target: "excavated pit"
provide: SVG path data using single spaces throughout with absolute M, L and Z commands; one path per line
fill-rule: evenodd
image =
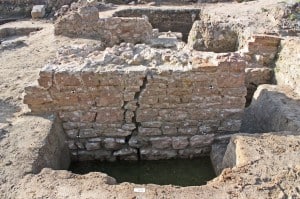
M 75 37 L 100 38 L 99 45 L 112 46 L 103 51 L 90 46 L 70 46 L 60 50 L 57 59 L 43 68 L 37 85 L 27 87 L 24 101 L 34 113 L 56 113 L 61 121 L 72 162 L 69 170 L 75 173 L 83 174 L 95 171 L 107 173 L 121 182 L 168 184 L 183 186 L 202 185 L 215 176 L 208 157 L 211 153 L 214 170 L 218 175 L 223 168 L 220 162 L 224 155 L 228 141 L 227 135 L 238 133 L 240 129 L 248 90 L 247 103 L 253 94 L 252 85 L 258 85 L 269 81 L 271 70 L 263 68 L 273 62 L 281 38 L 268 35 L 254 35 L 247 41 L 244 49 L 239 49 L 238 32 L 225 23 L 211 23 L 200 20 L 200 9 L 148 9 L 144 8 L 120 10 L 114 13 L 114 17 L 101 18 L 96 7 L 87 6 L 65 15 L 55 24 L 55 34 Z M 172 179 L 174 173 L 178 174 L 179 179 Z M 215 146 L 221 139 L 222 147 Z M 182 37 L 177 35 L 182 32 Z
M 118 183 L 129 182 L 139 184 L 147 184 L 168 185 L 170 184 L 178 186 L 198 186 L 205 185 L 209 181 L 216 177 L 214 170 L 209 157 L 201 157 L 203 158 L 191 159 L 177 159 L 167 160 L 145 161 L 129 161 L 107 162 L 94 161 L 76 162 L 71 163 L 69 170 L 74 173 L 83 175 L 92 172 L 100 172 L 108 174 L 110 176 L 115 178 Z
M 173 10 L 150 9 L 151 11 L 133 9 L 118 11 L 114 18 L 98 18 L 99 12 L 91 6 L 87 6 L 57 22 L 56 34 L 100 39 L 99 46 L 78 45 L 59 50 L 57 59 L 50 63 L 41 70 L 38 84 L 27 87 L 24 102 L 29 105 L 33 115 L 38 114 L 53 113 L 53 115 L 35 116 L 24 114 L 7 129 L 0 129 L 0 141 L 13 132 L 24 139 L 16 139 L 16 146 L 22 150 L 12 154 L 23 162 L 17 165 L 6 158 L 4 164 L 20 177 L 20 183 L 10 183 L 18 186 L 17 198 L 45 196 L 52 198 L 78 197 L 133 198 L 143 197 L 148 198 L 158 197 L 191 198 L 190 196 L 213 198 L 258 198 L 283 198 L 287 197 L 298 198 L 299 170 L 299 98 L 294 92 L 299 91 L 296 64 L 298 59 L 295 55 L 288 64 L 283 57 L 299 54 L 297 49 L 283 50 L 278 55 L 278 48 L 281 38 L 270 35 L 260 35 L 249 33 L 249 38 L 240 35 L 241 31 L 228 19 L 225 24 L 222 17 L 216 21 L 200 18 L 200 14 L 189 13 L 172 24 L 172 18 L 181 14 Z M 276 68 L 277 80 L 291 85 L 293 89 L 271 85 L 258 86 L 271 81 L 273 73 L 272 67 L 277 56 L 282 66 Z M 245 101 L 249 105 L 254 92 L 258 88 L 251 104 L 244 115 Z M 182 33 L 185 43 L 181 42 L 177 34 L 168 30 Z M 239 131 L 250 133 L 273 132 L 269 134 L 238 134 Z M 135 17 L 136 12 L 147 12 L 146 16 Z M 168 33 L 159 33 L 151 28 L 157 28 Z M 160 24 L 166 22 L 161 29 L 154 23 Z M 238 40 L 244 37 L 243 46 Z M 295 43 L 287 40 L 283 44 Z M 104 46 L 114 46 L 104 50 Z M 291 132 L 277 132 L 286 130 Z M 92 15 L 87 14 L 92 10 Z
M 159 29 L 160 32 L 178 32 L 182 33 L 182 40 L 187 42 L 189 33 L 192 27 L 195 20 L 199 20 L 200 9 L 194 8 L 196 9 L 163 9 L 155 8 L 157 9 L 150 8 L 152 9 L 142 8 L 129 8 L 131 9 L 126 9 L 115 12 L 113 16 L 118 17 L 137 17 L 141 18 L 146 17 L 149 21 L 153 28 Z
M 117 178 L 117 183 L 129 180 L 133 182 L 140 178 L 141 182 L 163 184 L 169 183 L 182 186 L 201 185 L 215 177 L 209 157 L 212 145 L 222 136 L 236 132 L 240 129 L 242 115 L 245 104 L 246 88 L 244 84 L 245 79 L 245 63 L 238 54 L 218 54 L 172 50 L 168 49 L 156 49 L 144 44 L 137 44 L 123 43 L 103 51 L 99 51 L 90 46 L 70 47 L 61 50 L 57 59 L 44 67 L 41 71 L 38 85 L 27 86 L 24 101 L 29 107 L 33 113 L 56 113 L 61 121 L 72 162 L 70 170 L 75 172 L 84 168 L 88 171 L 95 171 L 95 161 L 106 162 L 100 164 L 99 170 L 104 167 L 102 171 L 112 175 Z M 136 173 L 128 172 L 128 176 L 118 176 L 115 170 L 141 171 Z M 154 181 L 148 176 L 161 175 L 162 179 L 170 179 L 170 181 Z M 178 180 L 171 178 L 173 172 L 177 173 Z M 172 172 L 163 172 L 169 166 Z M 105 170 L 105 165 L 110 166 L 112 170 Z M 130 164 L 122 161 L 137 161 Z M 184 173 L 183 170 L 190 170 L 192 173 Z M 151 168 L 148 173 L 142 171 Z M 193 174 L 198 177 L 191 178 Z M 140 173 L 146 174 L 139 177 Z M 125 178 L 129 176 L 134 178 Z

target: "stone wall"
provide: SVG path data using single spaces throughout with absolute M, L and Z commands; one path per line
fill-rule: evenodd
M 68 64 L 58 61 L 61 65 L 50 64 L 42 69 L 39 80 L 39 85 L 27 87 L 24 103 L 28 104 L 33 112 L 57 112 L 62 121 L 65 132 L 69 138 L 68 144 L 74 158 L 81 160 L 94 159 L 113 160 L 117 158 L 129 160 L 146 159 L 161 159 L 177 157 L 187 158 L 202 155 L 207 155 L 215 136 L 220 134 L 239 131 L 243 111 L 245 103 L 244 69 L 245 65 L 236 54 L 225 54 L 216 56 L 212 62 L 202 58 L 203 54 L 196 52 L 188 56 L 185 64 L 172 64 L 167 60 L 170 60 L 170 50 L 157 50 L 150 48 L 145 48 L 145 53 L 132 55 L 134 61 L 120 66 L 116 56 L 112 61 L 113 54 L 109 54 L 113 49 L 108 49 L 103 52 L 94 52 L 94 54 L 103 53 L 102 62 L 97 62 L 96 57 L 90 61 L 72 62 Z M 123 52 L 119 57 L 122 58 L 138 51 L 140 45 L 123 44 L 114 55 Z M 162 61 L 157 57 L 149 63 L 145 62 L 150 53 L 155 56 L 162 56 Z M 133 49 L 130 52 L 124 49 Z M 141 60 L 138 64 L 137 59 Z
M 145 43 L 151 38 L 152 34 L 152 27 L 150 23 L 146 20 L 142 18 L 125 18 L 119 17 L 99 18 L 99 11 L 96 7 L 90 6 L 79 7 L 78 11 L 73 11 L 69 13 L 58 19 L 55 25 L 55 35 L 62 35 L 74 37 L 85 37 L 97 39 L 103 41 L 106 45 L 111 46 L 122 42 L 139 43 Z
M 188 35 L 192 27 L 194 21 L 199 19 L 200 9 L 176 9 L 154 8 L 156 9 L 150 8 L 133 8 L 135 9 L 129 8 L 131 9 L 123 9 L 114 13 L 114 16 L 123 17 L 142 17 L 143 15 L 148 17 L 149 21 L 153 27 L 159 29 L 160 32 L 166 32 L 170 31 L 175 32 L 181 32 L 183 35 L 183 40 L 187 42 Z
M 259 85 L 266 84 L 272 84 L 273 80 L 274 71 L 273 70 L 281 39 L 280 37 L 269 35 L 264 35 L 260 34 L 260 35 L 255 34 L 251 38 L 247 43 L 246 47 L 242 51 L 243 56 L 247 62 L 247 67 L 245 71 L 246 73 L 246 79 L 245 83 L 247 88 L 247 96 L 246 96 L 248 104 L 249 105 L 251 101 L 253 95 Z

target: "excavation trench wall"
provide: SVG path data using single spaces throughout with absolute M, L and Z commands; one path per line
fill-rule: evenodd
M 161 32 L 166 32 L 170 31 L 175 32 L 181 32 L 183 35 L 183 41 L 187 41 L 188 36 L 193 24 L 195 20 L 199 20 L 200 9 L 150 9 L 141 8 L 137 9 L 126 9 L 118 11 L 113 15 L 119 17 L 140 17 L 147 16 L 147 17 L 153 28 L 157 28 Z
M 67 67 L 52 65 L 47 66 L 40 72 L 39 85 L 27 87 L 24 102 L 29 105 L 33 112 L 57 112 L 63 123 L 64 130 L 68 138 L 67 142 L 72 154 L 73 159 L 86 160 L 94 159 L 107 160 L 123 159 L 127 160 L 148 159 L 163 159 L 179 157 L 186 158 L 208 155 L 210 148 L 215 136 L 240 131 L 241 119 L 245 102 L 246 89 L 244 85 L 245 73 L 245 63 L 235 55 L 220 56 L 214 63 L 203 63 L 203 60 L 194 54 L 190 65 L 185 68 L 179 68 L 162 65 L 152 69 L 146 66 L 135 66 L 109 71 L 88 67 Z

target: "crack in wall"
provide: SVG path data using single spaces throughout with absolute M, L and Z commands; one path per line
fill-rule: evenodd
M 141 125 L 140 122 L 137 121 L 137 112 L 140 107 L 140 99 L 141 95 L 146 88 L 148 83 L 148 77 L 149 73 L 152 77 L 151 71 L 147 71 L 145 75 L 142 80 L 144 81 L 140 87 L 139 91 L 136 92 L 134 96 L 134 100 L 136 100 L 136 107 L 134 111 L 133 112 L 132 123 L 135 124 L 135 128 L 132 131 L 131 135 L 127 136 L 125 141 L 129 146 L 129 141 L 133 135 L 137 135 L 138 133 L 138 129 L 140 126 Z M 134 148 L 137 150 L 136 156 L 137 154 L 138 161 L 142 160 L 141 159 L 141 155 L 139 146 Z M 125 118 L 125 112 L 124 114 L 124 120 Z
M 138 130 L 138 126 L 139 128 L 140 124 L 141 123 L 137 122 L 137 111 L 140 107 L 140 97 L 143 91 L 145 90 L 148 83 L 148 81 L 147 77 L 149 73 L 148 71 L 145 75 L 144 79 L 143 77 L 143 82 L 141 86 L 140 85 L 140 89 L 139 91 L 135 93 L 134 99 L 138 102 L 136 102 L 137 107 L 134 112 L 134 117 L 132 118 L 132 122 L 136 125 L 136 129 L 133 130 L 139 131 Z

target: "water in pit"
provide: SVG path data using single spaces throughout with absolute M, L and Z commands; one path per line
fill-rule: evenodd
M 209 157 L 204 157 L 199 159 L 177 159 L 167 160 L 145 161 L 138 161 L 134 162 L 130 161 L 106 162 L 93 161 L 77 162 L 73 162 L 70 167 L 69 170 L 74 173 L 81 174 L 85 174 L 91 172 L 102 172 L 107 174 L 115 178 L 118 183 L 125 182 L 130 182 L 138 184 L 150 184 L 169 185 L 169 184 L 181 186 L 197 186 L 206 184 L 206 182 L 216 177 Z

